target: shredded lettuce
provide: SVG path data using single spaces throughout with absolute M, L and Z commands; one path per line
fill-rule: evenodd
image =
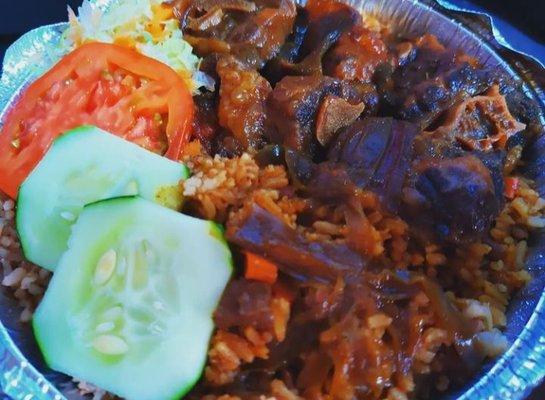
M 203 86 L 209 88 L 214 85 L 211 78 L 199 71 L 200 58 L 195 55 L 190 44 L 184 40 L 178 21 L 167 8 L 161 6 L 164 0 L 117 0 L 104 10 L 88 0 L 84 0 L 82 4 L 78 9 L 77 16 L 73 10 L 69 8 L 69 27 L 65 33 L 65 46 L 72 48 L 89 41 L 97 41 L 109 43 L 122 43 L 134 48 L 147 56 L 158 60 L 168 65 L 180 74 L 194 91 Z
M 191 45 L 184 40 L 181 30 L 180 31 L 177 27 L 169 31 L 173 32 L 165 39 L 157 43 L 152 40 L 148 40 L 144 43 L 139 43 L 137 46 L 142 53 L 150 57 L 154 58 L 167 64 L 177 71 L 182 70 L 188 70 L 193 71 L 197 69 L 200 61 L 198 57 L 193 54 Z

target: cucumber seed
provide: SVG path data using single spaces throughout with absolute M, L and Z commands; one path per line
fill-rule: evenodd
M 114 272 L 117 260 L 117 254 L 114 249 L 110 249 L 102 255 L 97 264 L 95 271 L 94 280 L 97 285 L 102 285 L 106 283 L 112 276 Z

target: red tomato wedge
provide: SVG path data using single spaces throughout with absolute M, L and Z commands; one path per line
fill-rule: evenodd
M 194 108 L 191 93 L 177 73 L 165 64 L 142 55 L 131 49 L 104 43 L 89 43 L 81 46 L 66 56 L 47 73 L 29 86 L 22 94 L 7 116 L 3 127 L 0 132 L 0 190 L 15 199 L 20 185 L 41 159 L 55 138 L 66 131 L 81 125 L 94 125 L 126 139 L 154 152 L 162 154 L 172 159 L 178 159 L 183 147 L 190 139 Z

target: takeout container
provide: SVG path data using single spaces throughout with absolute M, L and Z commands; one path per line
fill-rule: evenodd
M 500 37 L 495 37 L 490 16 L 453 9 L 445 0 L 440 3 L 430 0 L 347 0 L 349 4 L 390 24 L 395 31 L 410 34 L 433 33 L 448 47 L 463 49 L 468 54 L 476 57 L 487 67 L 499 70 L 523 81 L 523 91 L 539 103 L 542 112 L 541 121 L 545 127 L 545 68 L 534 59 L 508 48 Z M 509 349 L 503 356 L 484 365 L 476 376 L 461 389 L 446 393 L 444 399 L 524 399 L 545 377 L 545 244 L 545 232 L 538 232 L 531 238 L 527 267 L 534 279 L 511 301 L 507 314 L 508 322 L 505 333 L 510 343 Z M 44 364 L 34 340 L 30 325 L 18 322 L 21 309 L 3 286 L 0 291 L 0 384 L 7 395 L 19 399 L 55 400 L 83 398 L 70 378 L 50 370 Z M 55 46 L 67 24 L 62 23 L 39 28 L 27 33 L 6 51 L 0 85 L 0 122 L 19 91 L 61 56 Z M 540 194 L 545 195 L 545 135 L 541 136 L 526 154 L 527 175 L 535 180 Z M 111 0 L 95 0 L 102 7 L 107 7 Z

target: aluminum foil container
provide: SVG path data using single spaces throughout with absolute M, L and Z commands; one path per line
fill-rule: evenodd
M 545 68 L 533 58 L 510 49 L 494 29 L 490 16 L 459 10 L 443 0 L 347 0 L 351 5 L 390 24 L 394 30 L 408 34 L 433 33 L 445 44 L 453 48 L 458 48 L 477 58 L 486 66 L 497 70 L 521 81 L 523 91 L 539 104 L 541 125 L 545 126 Z M 527 268 L 534 279 L 514 297 L 508 308 L 506 335 L 511 346 L 503 356 L 484 365 L 474 379 L 457 391 L 445 394 L 444 400 L 456 399 L 465 400 L 487 399 L 491 400 L 524 399 L 545 377 L 545 236 L 545 232 L 538 232 L 531 237 Z M 19 322 L 20 308 L 5 288 L 0 288 L 0 384 L 5 394 L 15 399 L 57 400 L 82 398 L 71 378 L 48 369 L 42 359 L 34 340 L 30 325 Z M 21 89 L 55 63 L 62 55 L 58 44 L 66 24 L 57 24 L 39 28 L 26 34 L 8 49 L 5 56 L 0 84 L 0 122 Z M 525 154 L 527 176 L 534 179 L 541 194 L 545 195 L 545 135 L 541 135 Z M 95 0 L 102 7 L 107 7 L 112 0 Z

